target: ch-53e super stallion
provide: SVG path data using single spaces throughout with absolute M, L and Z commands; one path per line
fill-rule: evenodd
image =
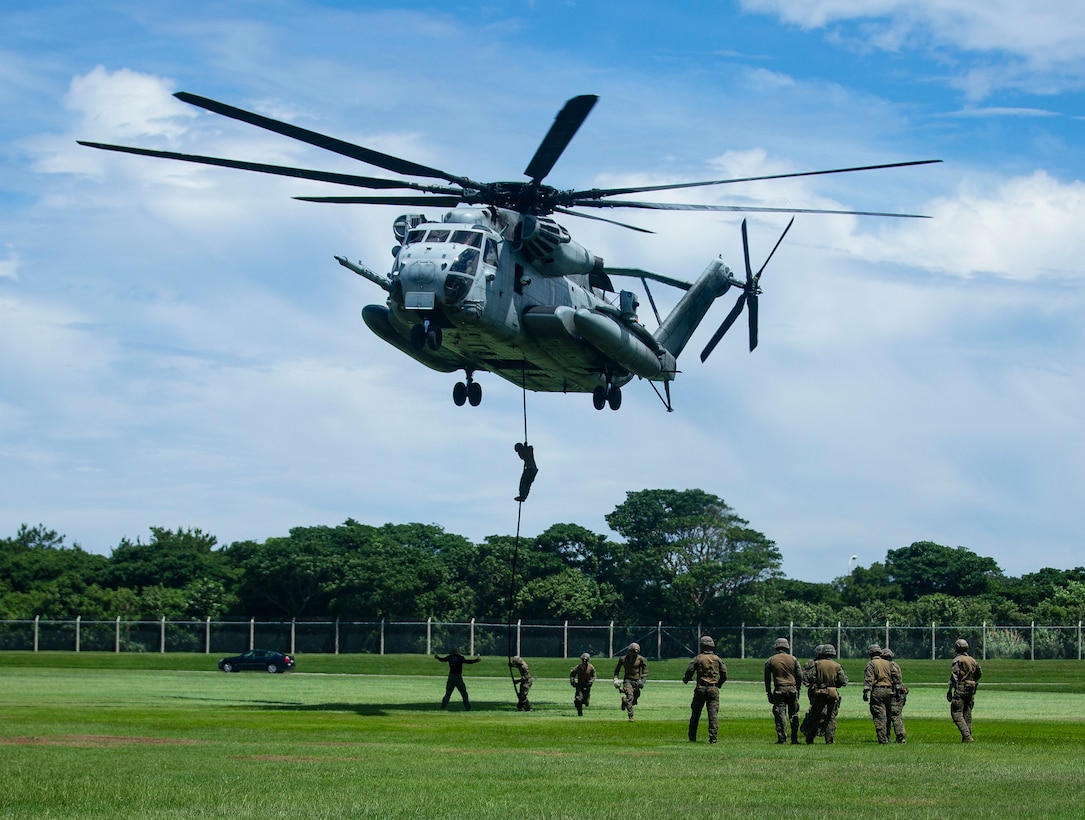
M 337 255 L 338 262 L 386 291 L 385 303 L 364 306 L 362 319 L 377 336 L 434 371 L 465 374 L 452 390 L 455 404 L 478 406 L 483 395 L 476 373 L 491 372 L 528 391 L 591 393 L 595 409 L 621 407 L 623 387 L 635 377 L 648 380 L 669 411 L 671 407 L 670 383 L 678 375 L 677 360 L 716 298 L 735 288 L 739 297 L 700 355 L 703 362 L 745 309 L 748 315 L 749 349 L 757 346 L 759 282 L 767 260 L 756 273 L 752 270 L 745 221 L 742 225 L 744 275 L 738 276 L 719 258 L 712 260 L 694 283 L 636 268 L 612 268 L 580 244 L 552 217 L 555 213 L 596 219 L 636 231 L 644 229 L 580 211 L 587 208 L 842 214 L 907 217 L 918 215 L 856 211 L 645 202 L 615 198 L 632 194 L 772 179 L 873 170 L 939 162 L 927 160 L 767 176 L 609 189 L 561 190 L 543 183 L 598 99 L 593 95 L 576 96 L 564 105 L 524 171 L 527 181 L 482 182 L 399 158 L 193 94 L 181 92 L 174 96 L 187 103 L 407 177 L 440 180 L 442 184 L 386 179 L 91 142 L 80 143 L 95 148 L 377 190 L 407 190 L 411 194 L 390 196 L 300 196 L 305 201 L 451 209 L 435 220 L 415 212 L 394 219 L 394 261 L 387 276 Z M 652 332 L 640 322 L 636 294 L 614 288 L 612 276 L 639 277 L 651 304 L 658 327 Z M 667 316 L 660 316 L 648 287 L 648 279 L 686 291 Z M 789 221 L 768 259 L 792 226 Z

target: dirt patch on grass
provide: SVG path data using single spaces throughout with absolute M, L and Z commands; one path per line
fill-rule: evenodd
M 48 737 L 22 737 L 0 738 L 0 745 L 43 746 L 66 746 L 92 748 L 108 748 L 126 745 L 198 745 L 205 742 L 188 739 L 121 736 L 98 735 L 64 735 Z

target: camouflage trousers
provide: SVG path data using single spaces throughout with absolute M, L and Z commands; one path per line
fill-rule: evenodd
M 820 734 L 824 735 L 826 744 L 830 744 L 834 742 L 838 713 L 841 699 L 835 687 L 827 690 L 811 691 L 810 702 L 810 707 L 805 716 L 799 730 L 805 735 L 807 745 L 813 743 L 815 738 Z
M 641 689 L 633 679 L 626 678 L 622 681 L 621 688 L 622 697 L 621 702 L 622 709 L 627 712 L 629 721 L 632 721 L 634 717 L 634 708 L 639 700 Z
M 574 699 L 574 706 L 576 707 L 578 715 L 582 715 L 583 707 L 588 706 L 590 702 L 591 684 L 584 685 L 574 684 L 575 688 Z
M 972 738 L 972 711 L 974 699 L 974 692 L 963 692 L 959 691 L 954 693 L 950 702 L 951 717 L 959 730 L 963 741 L 970 742 Z
M 888 687 L 874 687 L 869 694 L 869 710 L 872 717 L 878 743 L 889 743 L 889 717 L 893 696 L 893 690 Z
M 778 689 L 772 695 L 772 710 L 776 731 L 778 743 L 787 743 L 788 728 L 790 728 L 792 742 L 797 743 L 797 736 L 799 724 L 798 714 L 799 710 L 799 698 L 797 690 Z
M 716 743 L 718 734 L 719 689 L 717 685 L 711 684 L 697 684 L 693 694 L 691 705 L 691 716 L 688 729 L 688 737 L 690 741 L 696 741 L 700 718 L 703 710 L 707 707 L 709 743 Z
M 528 696 L 534 678 L 529 677 L 525 678 L 521 677 L 517 683 L 517 692 L 518 698 L 517 711 L 531 711 L 531 705 Z
M 893 732 L 897 743 L 901 743 L 905 742 L 906 732 L 902 716 L 902 712 L 905 704 L 907 695 L 902 693 L 895 696 L 891 702 L 890 707 L 890 718 Z

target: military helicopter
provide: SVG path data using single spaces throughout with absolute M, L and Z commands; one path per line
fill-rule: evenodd
M 175 96 L 186 103 L 368 164 L 399 175 L 439 181 L 446 184 L 378 178 L 84 141 L 79 144 L 99 149 L 298 178 L 374 190 L 407 190 L 407 196 L 298 196 L 308 202 L 373 204 L 450 209 L 437 219 L 409 212 L 393 220 L 394 260 L 387 276 L 339 255 L 337 262 L 386 291 L 385 303 L 364 306 L 362 316 L 371 332 L 420 363 L 442 373 L 464 372 L 452 390 L 455 405 L 480 405 L 483 390 L 474 375 L 488 371 L 528 391 L 591 393 L 595 409 L 621 407 L 623 387 L 636 377 L 649 382 L 668 410 L 672 410 L 670 383 L 678 376 L 677 359 L 716 299 L 735 287 L 739 298 L 700 354 L 702 363 L 743 312 L 747 311 L 749 350 L 757 347 L 760 277 L 794 220 L 794 215 L 759 271 L 752 272 L 746 224 L 742 223 L 745 276 L 738 277 L 720 258 L 711 261 L 694 283 L 636 268 L 607 267 L 552 217 L 555 213 L 588 218 L 647 233 L 643 228 L 575 210 L 586 208 L 838 214 L 917 218 L 921 215 L 856 211 L 645 202 L 614 198 L 632 194 L 784 178 L 865 171 L 928 164 L 941 160 L 925 160 L 797 173 L 624 188 L 560 190 L 543 182 L 597 102 L 596 95 L 583 95 L 567 100 L 524 171 L 527 181 L 481 182 L 383 153 L 197 95 L 179 91 Z M 639 278 L 655 315 L 657 329 L 649 332 L 638 317 L 639 300 L 633 292 L 615 289 L 611 277 Z M 648 285 L 649 280 L 685 291 L 666 317 L 660 316 Z

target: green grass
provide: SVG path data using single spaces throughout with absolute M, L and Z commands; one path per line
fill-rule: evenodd
M 689 817 L 720 813 L 793 817 L 940 817 L 949 815 L 1045 817 L 1082 816 L 1085 797 L 1080 771 L 1085 761 L 1085 691 L 1079 662 L 987 662 L 975 712 L 975 744 L 961 745 L 944 699 L 948 662 L 904 661 L 904 675 L 912 690 L 906 709 L 908 745 L 877 746 L 859 684 L 845 689 L 836 745 L 777 746 L 760 679 L 762 660 L 727 661 L 731 679 L 722 690 L 720 743 L 686 742 L 691 690 L 678 683 L 685 661 L 652 662 L 652 678 L 631 725 L 620 710 L 605 661 L 586 716 L 577 718 L 566 676 L 573 661 L 529 658 L 538 679 L 531 692 L 537 711 L 517 714 L 504 658 L 490 658 L 466 671 L 474 709 L 464 714 L 455 696 L 448 712 L 439 711 L 446 667 L 420 656 L 302 656 L 297 673 L 226 675 L 213 670 L 218 656 L 0 653 L 0 749 L 3 755 L 1 817 L 417 817 L 421 816 L 532 817 Z M 861 681 L 862 662 L 845 663 L 852 681 Z

